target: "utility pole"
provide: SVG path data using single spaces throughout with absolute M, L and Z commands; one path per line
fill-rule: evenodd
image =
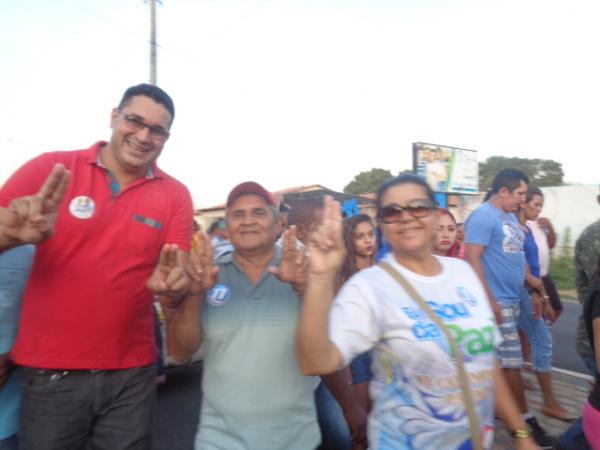
M 151 32 L 150 33 L 150 84 L 155 85 L 157 80 L 156 73 L 156 45 L 157 47 L 156 38 L 156 0 L 148 0 L 150 5 Z

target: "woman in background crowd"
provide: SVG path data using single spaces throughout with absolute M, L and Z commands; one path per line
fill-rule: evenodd
M 532 218 L 527 220 L 526 224 L 532 232 L 535 241 L 538 248 L 538 252 L 540 269 L 540 274 L 551 305 L 554 311 L 554 317 L 551 322 L 554 322 L 563 313 L 563 306 L 556 288 L 552 279 L 549 274 L 549 270 L 551 258 L 550 250 L 555 247 L 556 241 L 556 234 L 552 225 L 548 218 L 543 217 L 539 217 L 544 205 L 544 197 L 542 192 L 539 188 L 532 186 L 528 195 L 532 198 L 526 203 L 525 208 L 527 211 L 527 216 Z
M 434 248 L 434 254 L 442 256 L 455 257 L 462 259 L 464 259 L 464 247 L 457 238 L 458 226 L 452 213 L 445 209 L 440 208 L 438 211 L 438 223 L 435 231 Z
M 551 374 L 552 348 L 552 338 L 548 327 L 543 318 L 554 319 L 554 311 L 547 298 L 543 283 L 540 277 L 540 268 L 538 250 L 533 234 L 526 224 L 527 221 L 535 220 L 539 214 L 544 200 L 540 190 L 534 186 L 530 186 L 527 191 L 525 204 L 519 210 L 517 214 L 525 234 L 524 249 L 526 259 L 529 270 L 526 276 L 526 280 L 529 291 L 525 288 L 522 289 L 520 300 L 519 328 L 524 332 L 525 336 L 521 333 L 521 340 L 525 359 L 530 361 L 543 394 L 544 402 L 541 411 L 547 415 L 562 420 L 569 420 L 573 419 L 558 401 L 554 393 Z
M 375 228 L 371 218 L 365 214 L 359 214 L 344 220 L 343 227 L 343 238 L 347 253 L 340 272 L 340 286 L 358 271 L 371 266 L 374 262 L 374 258 L 377 251 Z
M 343 238 L 347 253 L 340 274 L 340 286 L 357 272 L 370 266 L 374 263 L 375 255 L 377 250 L 376 243 L 375 228 L 371 218 L 363 213 L 346 219 L 343 224 Z M 353 389 L 357 400 L 366 411 L 370 411 L 369 384 L 372 377 L 371 367 L 371 356 L 369 352 L 365 352 L 354 359 L 350 365 Z

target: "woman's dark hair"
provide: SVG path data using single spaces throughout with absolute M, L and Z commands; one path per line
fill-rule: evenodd
M 353 233 L 357 226 L 362 223 L 369 223 L 375 232 L 375 228 L 371 217 L 365 214 L 359 214 L 344 220 L 343 225 L 343 238 L 347 253 L 344 262 L 340 271 L 340 285 L 351 277 L 355 273 L 360 270 L 359 269 L 356 264 L 356 254 L 354 248 L 354 238 Z M 376 240 L 374 235 L 374 242 Z M 374 251 L 373 260 L 375 253 Z
M 435 198 L 433 190 L 431 188 L 423 178 L 414 174 L 406 173 L 387 179 L 380 187 L 377 192 L 376 201 L 376 206 L 378 210 L 381 208 L 382 204 L 381 205 L 383 195 L 387 192 L 387 190 L 395 186 L 405 184 L 414 184 L 422 187 L 424 190 L 429 200 L 431 200 L 435 205 Z
M 540 195 L 544 199 L 544 195 L 540 188 L 532 185 L 528 187 L 526 194 L 526 202 L 528 203 L 532 200 L 535 195 Z

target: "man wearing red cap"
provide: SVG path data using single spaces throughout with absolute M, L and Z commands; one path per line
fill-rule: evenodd
M 203 394 L 199 429 L 194 443 L 196 450 L 282 450 L 314 450 L 320 442 L 312 389 L 312 378 L 301 375 L 295 358 L 294 341 L 300 306 L 298 291 L 302 276 L 302 263 L 296 250 L 294 230 L 285 232 L 281 251 L 275 247 L 278 228 L 276 203 L 272 194 L 257 183 L 247 182 L 235 187 L 228 196 L 226 215 L 227 232 L 235 251 L 217 259 L 216 266 L 212 265 L 212 251 L 206 235 L 201 236 L 192 255 L 194 265 L 203 267 L 201 280 L 192 282 L 189 293 L 174 313 L 168 332 L 169 353 L 177 358 L 188 358 L 203 342 L 204 352 Z

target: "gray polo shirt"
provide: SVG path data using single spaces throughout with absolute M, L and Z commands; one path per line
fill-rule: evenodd
M 218 259 L 219 277 L 216 286 L 207 293 L 203 311 L 204 370 L 202 383 L 203 393 L 199 428 L 195 444 L 196 450 L 312 450 L 320 443 L 320 434 L 317 423 L 311 377 L 302 376 L 295 357 L 294 342 L 300 309 L 299 298 L 289 285 L 282 283 L 266 270 L 256 284 L 252 284 L 233 259 L 232 253 Z M 281 252 L 277 249 L 277 255 L 269 265 L 279 265 Z

